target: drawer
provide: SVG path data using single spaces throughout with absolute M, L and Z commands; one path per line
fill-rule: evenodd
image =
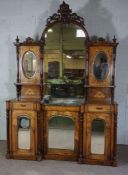
M 34 109 L 34 103 L 22 102 L 18 103 L 13 103 L 13 109 L 19 109 L 32 110 Z
M 111 109 L 109 105 L 88 105 L 87 110 L 90 112 L 109 112 Z

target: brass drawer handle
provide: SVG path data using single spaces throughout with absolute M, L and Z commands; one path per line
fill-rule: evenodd
M 95 108 L 98 110 L 102 110 L 104 108 L 100 107 Z

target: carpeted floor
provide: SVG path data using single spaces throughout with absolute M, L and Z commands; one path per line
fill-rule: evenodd
M 38 162 L 39 161 L 34 161 L 14 160 L 8 160 L 5 158 L 6 146 L 6 142 L 4 141 L 0 141 L 0 175 L 128 175 L 128 146 L 119 145 L 118 148 L 118 167 L 101 166 L 95 165 L 87 165 L 83 164 L 81 165 L 76 162 L 62 161 L 46 160 Z

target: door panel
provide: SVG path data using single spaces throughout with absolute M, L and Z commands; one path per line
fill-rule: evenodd
M 110 150 L 111 126 L 111 117 L 109 114 L 101 113 L 87 113 L 87 117 L 85 118 L 84 119 L 84 156 L 88 159 L 106 160 L 109 159 L 110 155 Z
M 71 159 L 76 159 L 77 153 L 78 155 L 79 132 L 78 117 L 78 113 L 76 112 L 71 112 L 65 111 L 67 112 L 59 111 L 46 111 L 46 125 L 45 136 L 46 134 L 45 143 L 45 151 L 46 157 L 49 156 L 53 157 L 54 154 L 54 159 L 60 159 L 68 160 L 68 158 Z M 57 157 L 57 155 L 59 155 L 58 158 Z
M 36 142 L 37 138 L 35 133 L 36 133 L 37 124 L 36 119 L 36 113 L 32 111 L 26 111 L 18 110 L 14 110 L 12 113 L 13 118 L 12 119 L 12 138 L 13 152 L 17 154 L 35 154 L 36 146 Z

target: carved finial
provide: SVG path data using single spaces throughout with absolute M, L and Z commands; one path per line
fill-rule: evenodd
M 17 35 L 16 42 L 17 43 L 19 43 L 19 39 Z
M 116 38 L 114 34 L 113 41 L 115 43 L 117 39 Z
M 60 6 L 60 10 L 59 8 L 58 13 L 60 13 L 63 18 L 64 15 L 67 16 L 71 13 L 72 13 L 72 10 L 70 9 L 68 4 L 66 4 L 63 0 L 63 2 Z
M 35 41 L 30 37 L 27 37 L 25 42 L 27 43 L 31 43 Z

